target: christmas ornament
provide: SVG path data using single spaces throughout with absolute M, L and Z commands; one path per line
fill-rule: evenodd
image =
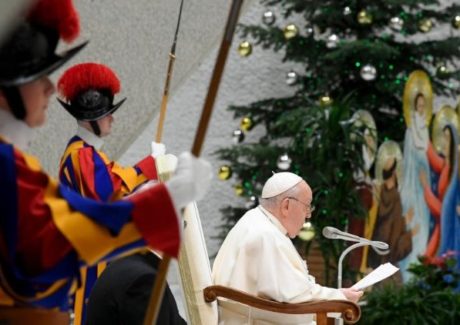
M 238 196 L 242 196 L 244 193 L 244 188 L 242 184 L 240 183 L 239 183 L 234 186 L 235 194 Z
M 245 204 L 246 209 L 251 209 L 257 206 L 258 202 L 257 203 L 257 198 L 255 196 L 251 196 L 247 202 Z
M 298 76 L 296 72 L 292 70 L 288 72 L 286 76 L 286 84 L 290 85 L 294 85 L 297 81 L 298 80 Z
M 315 230 L 311 222 L 305 222 L 302 227 L 298 235 L 298 236 L 301 240 L 308 241 L 312 240 L 314 238 L 315 234 Z
M 277 163 L 277 167 L 282 170 L 288 170 L 291 166 L 292 160 L 287 153 L 285 153 L 278 158 Z
M 232 170 L 230 166 L 226 165 L 222 165 L 219 169 L 218 174 L 219 179 L 223 180 L 227 180 L 231 177 L 232 173 Z
M 346 6 L 343 11 L 343 15 L 347 16 L 351 14 L 351 10 L 350 7 Z
M 236 144 L 240 143 L 244 140 L 245 136 L 244 132 L 240 129 L 237 129 L 233 131 L 232 138 L 234 143 Z
M 245 57 L 249 56 L 252 52 L 252 46 L 248 41 L 244 41 L 240 43 L 238 49 L 238 53 L 239 53 L 241 57 Z
M 293 38 L 298 35 L 298 28 L 297 26 L 293 24 L 290 24 L 285 27 L 283 32 L 284 34 L 285 39 L 288 40 Z
M 325 95 L 321 97 L 320 98 L 320 105 L 323 106 L 327 106 L 331 104 L 332 104 L 333 100 L 329 95 Z
M 460 29 L 460 15 L 456 15 L 453 19 L 452 22 L 452 26 L 456 29 Z
M 440 78 L 444 78 L 448 76 L 449 72 L 447 66 L 443 63 L 437 66 L 436 75 Z
M 251 118 L 247 116 L 245 118 L 244 116 L 240 123 L 240 129 L 247 132 L 247 131 L 251 130 L 253 126 L 253 122 Z
M 403 19 L 397 16 L 390 18 L 390 28 L 394 30 L 395 31 L 401 31 L 403 27 L 404 23 Z
M 363 66 L 360 71 L 361 78 L 366 81 L 371 81 L 375 80 L 377 76 L 377 72 L 376 68 L 372 65 L 371 64 L 367 64 Z
M 313 26 L 309 25 L 308 24 L 305 28 L 306 37 L 310 37 L 313 36 L 314 32 L 314 30 Z
M 431 19 L 427 18 L 425 18 L 420 21 L 418 25 L 420 31 L 425 33 L 430 32 L 433 26 L 433 23 Z
M 337 47 L 338 45 L 339 39 L 338 35 L 334 34 L 331 34 L 328 38 L 326 43 L 326 47 L 330 49 L 333 49 Z
M 366 10 L 364 9 L 360 11 L 357 16 L 358 23 L 362 25 L 368 25 L 372 23 L 373 21 L 373 16 Z
M 269 11 L 264 12 L 262 18 L 263 23 L 269 26 L 273 24 L 276 20 L 276 17 L 272 11 L 268 10 Z

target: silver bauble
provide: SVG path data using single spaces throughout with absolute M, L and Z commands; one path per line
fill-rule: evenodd
M 331 34 L 327 39 L 326 46 L 327 48 L 332 49 L 336 48 L 338 45 L 339 39 L 338 35 L 334 34 Z
M 275 15 L 272 11 L 268 10 L 269 11 L 264 12 L 262 18 L 263 23 L 269 26 L 273 24 L 276 20 L 276 16 Z
M 401 31 L 404 25 L 404 23 L 403 19 L 397 16 L 390 18 L 390 28 L 394 30 L 395 31 Z
M 281 170 L 286 170 L 290 169 L 292 161 L 292 160 L 287 153 L 285 153 L 278 158 L 277 163 L 277 167 Z
M 375 80 L 377 76 L 377 72 L 376 68 L 372 65 L 371 64 L 367 64 L 363 66 L 360 71 L 360 74 L 363 80 L 367 81 L 371 81 Z
M 352 12 L 350 7 L 348 6 L 346 6 L 343 10 L 343 15 L 347 16 L 351 14 L 351 12 Z
M 237 129 L 233 131 L 233 133 L 232 138 L 234 143 L 237 144 L 241 143 L 244 140 L 245 136 L 244 132 L 240 129 Z
M 286 74 L 286 84 L 290 85 L 294 85 L 297 81 L 298 80 L 298 76 L 296 72 L 292 70 Z

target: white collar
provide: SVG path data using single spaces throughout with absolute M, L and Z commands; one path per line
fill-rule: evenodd
M 0 108 L 0 134 L 9 142 L 23 151 L 27 151 L 28 148 L 33 138 L 34 134 L 34 129 L 28 126 L 24 121 L 16 119 L 10 112 Z
M 78 136 L 84 141 L 95 148 L 96 150 L 100 150 L 104 143 L 104 140 L 103 140 L 99 137 L 90 131 L 78 124 L 78 126 L 76 134 Z
M 272 214 L 267 210 L 260 205 L 258 207 L 262 212 L 277 229 L 285 235 L 289 234 L 288 233 L 287 231 L 278 219 Z

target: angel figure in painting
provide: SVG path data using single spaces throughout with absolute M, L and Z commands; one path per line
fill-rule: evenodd
M 458 118 L 457 114 L 453 108 L 449 106 L 444 106 L 436 115 L 433 123 L 432 134 L 433 144 L 430 143 L 428 147 L 428 157 L 430 166 L 433 171 L 438 177 L 437 185 L 432 189 L 430 185 L 429 179 L 425 172 L 421 171 L 419 177 L 424 189 L 425 198 L 433 218 L 432 227 L 427 247 L 424 255 L 430 257 L 436 256 L 438 252 L 441 235 L 441 228 L 442 208 L 444 204 L 449 205 L 453 204 L 447 200 L 456 200 L 453 196 L 448 199 L 445 196 L 446 192 L 450 185 L 455 181 L 457 177 L 453 167 L 457 158 L 455 137 L 458 132 Z
M 422 71 L 418 70 L 411 73 L 405 86 L 404 95 L 404 116 L 407 127 L 404 141 L 403 162 L 403 177 L 401 187 L 401 197 L 403 213 L 405 216 L 408 212 L 413 211 L 413 217 L 411 221 L 407 226 L 411 230 L 417 223 L 419 226 L 419 232 L 412 237 L 412 251 L 400 263 L 401 273 L 405 282 L 409 279 L 410 273 L 406 271 L 410 263 L 417 262 L 417 256 L 424 255 L 428 241 L 430 225 L 430 212 L 424 197 L 424 189 L 419 176 L 422 173 L 429 175 L 429 167 L 427 155 L 427 151 L 429 143 L 429 137 L 428 128 L 432 113 L 432 90 L 428 75 Z

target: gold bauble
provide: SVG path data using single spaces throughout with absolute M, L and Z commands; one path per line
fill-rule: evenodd
M 325 95 L 319 98 L 321 99 L 319 101 L 321 106 L 327 106 L 332 104 L 333 100 L 329 95 Z
M 244 193 L 244 188 L 242 184 L 240 183 L 239 183 L 234 186 L 235 194 L 238 196 L 242 196 Z
M 248 41 L 244 41 L 240 43 L 238 47 L 238 53 L 239 53 L 241 57 L 245 57 L 249 56 L 252 52 L 252 46 Z
M 420 31 L 426 33 L 430 32 L 433 26 L 433 23 L 431 19 L 427 18 L 420 20 L 418 26 Z
M 452 27 L 456 29 L 460 29 L 460 15 L 457 15 L 453 18 L 452 23 Z
M 311 222 L 305 222 L 298 235 L 299 238 L 304 241 L 309 241 L 313 239 L 315 235 L 315 230 Z
M 232 173 L 232 170 L 230 166 L 226 165 L 222 165 L 219 169 L 218 174 L 219 179 L 223 180 L 227 180 L 231 177 Z
M 253 122 L 251 118 L 249 117 L 245 117 L 241 120 L 240 127 L 242 130 L 247 132 L 247 131 L 251 130 L 253 126 Z
M 373 21 L 373 16 L 366 10 L 364 9 L 360 11 L 357 16 L 357 21 L 358 19 L 359 24 L 364 25 L 368 25 L 372 23 Z
M 283 32 L 284 34 L 285 39 L 288 40 L 292 38 L 293 38 L 298 35 L 298 27 L 294 24 L 290 24 L 285 27 Z

